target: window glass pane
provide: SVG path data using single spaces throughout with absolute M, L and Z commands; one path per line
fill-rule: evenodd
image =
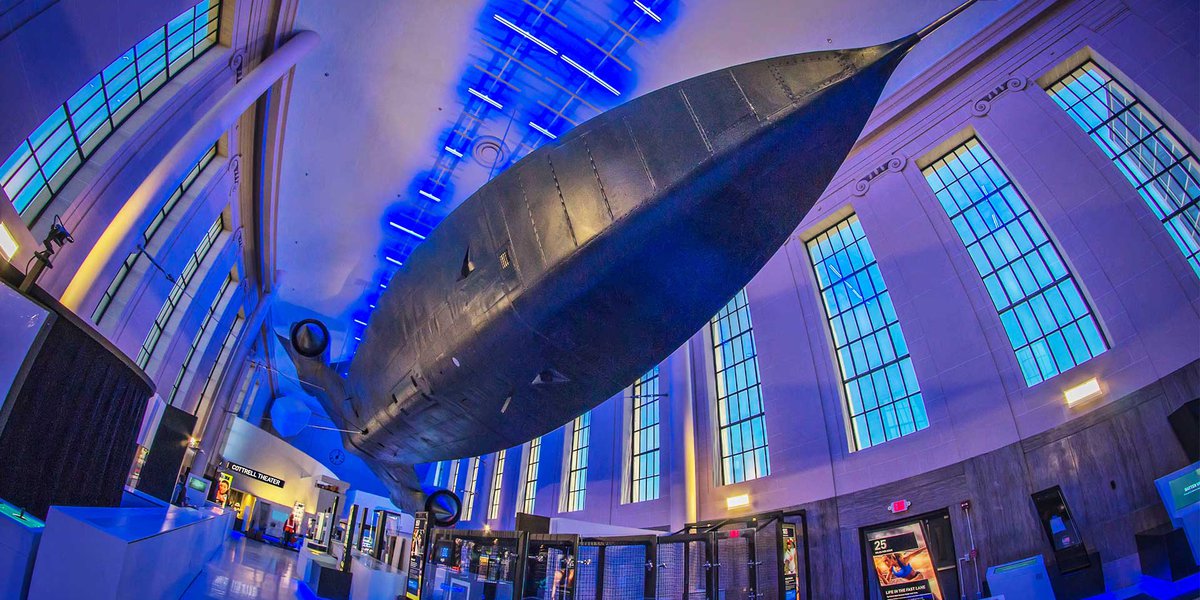
M 1200 277 L 1200 204 L 1200 188 L 1195 180 L 1200 167 L 1195 155 L 1186 149 L 1141 100 L 1096 63 L 1089 61 L 1047 89 L 1051 96 L 1110 158 L 1166 228 L 1195 273 Z
M 488 519 L 493 520 L 499 518 L 499 513 L 504 470 L 507 451 L 502 450 L 495 454 L 495 461 L 493 471 L 492 484 L 489 499 Z
M 470 459 L 466 486 L 463 492 L 462 498 L 463 502 L 462 511 L 462 519 L 468 521 L 472 519 L 474 511 L 474 507 L 479 471 L 480 457 L 475 457 Z
M 925 178 L 936 193 L 944 193 L 951 188 L 941 174 L 946 167 L 964 177 L 972 177 L 984 170 L 996 186 L 985 196 L 963 200 L 967 211 L 983 205 L 1003 207 L 990 212 L 994 228 L 977 238 L 961 237 L 969 252 L 993 244 L 1005 248 L 1003 255 L 990 264 L 974 261 L 999 314 L 1027 385 L 1033 385 L 1088 360 L 1106 349 L 1106 344 L 1072 346 L 1068 341 L 1087 335 L 1102 339 L 1089 307 L 1083 297 L 1072 274 L 1067 270 L 1059 252 L 1021 194 L 979 141 L 973 138 L 924 169 Z M 996 293 L 992 282 L 998 279 L 1004 294 Z M 963 161 L 964 152 L 972 158 L 970 167 Z M 951 222 L 958 218 L 960 213 L 949 212 Z M 1068 329 L 1091 333 L 1065 334 Z
M 818 281 L 823 294 L 829 289 L 847 289 L 847 303 L 826 307 L 826 315 L 833 330 L 850 318 L 855 322 L 854 328 L 847 328 L 845 337 L 834 335 L 835 353 L 840 365 L 855 450 L 860 450 L 928 427 L 918 386 L 908 356 L 908 350 L 885 283 L 858 217 L 852 215 L 823 232 L 807 244 L 810 259 L 816 273 L 826 268 L 832 275 L 828 281 Z M 953 169 L 962 169 L 942 164 L 943 177 L 953 177 Z M 833 263 L 848 264 L 850 268 L 829 268 Z M 980 220 L 979 230 L 987 230 L 986 223 Z
M 172 316 L 178 307 L 195 274 L 198 270 L 199 265 L 203 264 L 213 247 L 216 240 L 224 229 L 224 215 L 220 215 L 207 232 L 190 257 L 181 274 L 176 279 L 171 290 L 152 327 L 151 332 L 143 343 L 137 359 L 138 366 L 144 369 L 152 356 L 160 339 L 159 333 L 165 330 Z
M 156 233 L 173 209 L 195 181 L 199 173 L 212 162 L 216 155 L 216 145 L 213 145 L 192 168 L 180 184 L 166 200 L 155 216 L 147 226 L 142 235 L 142 248 L 148 247 L 155 238 Z M 110 283 L 107 288 L 92 316 L 93 323 L 100 324 L 109 307 L 119 292 L 128 274 L 132 269 L 134 264 L 141 256 L 142 252 L 138 251 L 132 254 Z
M 764 414 L 761 397 L 760 380 L 750 312 L 745 290 L 740 290 L 710 322 L 716 380 L 718 424 L 717 438 L 720 448 L 722 463 L 722 484 L 730 484 L 766 476 L 770 473 L 766 432 L 762 427 L 752 428 L 749 423 Z M 655 379 L 655 393 L 659 390 Z M 653 372 L 657 379 L 657 367 Z
M 656 366 L 637 380 L 630 389 L 631 415 L 631 432 L 630 503 L 657 499 L 659 486 L 659 408 L 660 392 L 659 377 L 660 367 Z M 739 345 L 735 353 L 739 355 L 745 350 Z
M 200 326 L 193 338 L 187 354 L 174 381 L 168 399 L 168 403 L 174 406 L 176 397 L 187 374 L 198 367 L 193 362 L 205 334 L 221 317 L 219 310 L 220 305 L 234 288 L 236 284 L 236 277 L 232 273 L 226 279 L 217 293 L 214 297 Z
M 165 55 L 168 33 L 161 26 L 119 56 L 60 106 L 8 156 L 0 170 L 4 190 L 27 224 L 36 220 L 52 198 L 107 136 L 145 99 L 183 66 L 215 43 L 217 21 L 219 17 L 219 0 L 203 0 L 171 21 L 185 26 L 173 55 L 186 55 L 186 61 L 175 62 L 165 78 L 161 76 L 166 67 Z M 192 35 L 193 20 L 201 24 L 202 34 Z M 30 152 L 36 153 L 36 161 L 25 160 Z
M 588 463 L 587 459 L 590 433 L 590 411 L 573 420 L 570 429 L 571 446 L 568 456 L 568 466 L 566 486 L 566 493 L 563 511 L 568 512 L 583 510 L 585 503 L 585 498 Z

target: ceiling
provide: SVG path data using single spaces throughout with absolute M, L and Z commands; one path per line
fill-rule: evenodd
M 911 33 L 954 7 L 960 0 L 753 0 L 447 0 L 436 2 L 301 0 L 296 27 L 320 33 L 322 44 L 297 67 L 287 118 L 279 209 L 277 328 L 311 315 L 325 320 L 334 336 L 333 358 L 349 356 L 375 299 L 399 262 L 442 217 L 497 172 L 554 135 L 621 102 L 686 78 L 742 62 L 797 52 L 870 45 Z M 1016 4 L 1018 0 L 983 0 L 917 47 L 896 72 L 889 90 L 894 90 Z M 498 147 L 505 158 L 491 163 Z
M 322 44 L 297 67 L 287 116 L 278 217 L 278 298 L 272 318 L 279 334 L 300 318 L 319 317 L 330 327 L 334 361 L 350 357 L 381 288 L 407 254 L 445 215 L 498 172 L 540 144 L 610 107 L 677 81 L 739 63 L 797 52 L 872 45 L 909 34 L 956 6 L 959 0 L 650 0 L 448 0 L 436 2 L 398 2 L 394 0 L 301 0 L 296 27 L 319 32 Z M 895 73 L 886 96 L 1015 5 L 1020 0 L 983 0 L 916 47 Z M 356 456 L 336 465 L 326 459 L 343 444 L 337 431 L 311 427 L 287 440 L 359 488 L 383 493 L 377 480 Z M 280 390 L 313 411 L 312 424 L 326 426 L 329 419 L 315 399 L 299 391 L 294 368 L 278 346 L 271 353 Z M 494 162 L 496 148 L 502 149 L 503 159 Z M 473 89 L 501 107 L 472 94 Z

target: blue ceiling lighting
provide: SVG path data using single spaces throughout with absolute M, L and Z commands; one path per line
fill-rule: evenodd
M 551 139 L 557 139 L 557 136 L 546 129 L 538 125 L 531 121 L 529 124 L 532 128 L 546 136 Z
M 402 235 L 387 236 L 381 254 L 387 262 L 377 271 L 382 290 L 394 271 L 452 209 L 464 200 L 478 183 L 490 179 L 542 145 L 557 139 L 576 125 L 626 100 L 637 85 L 629 49 L 668 30 L 677 8 L 670 0 L 611 0 L 597 7 L 564 0 L 494 0 L 487 2 L 479 16 L 475 39 L 469 41 L 475 48 L 456 88 L 459 110 L 431 151 L 432 166 L 409 181 L 400 201 L 389 208 L 383 222 Z M 456 194 L 455 180 L 466 180 L 472 189 Z M 375 305 L 374 289 L 363 296 L 364 304 Z M 348 346 L 347 355 L 352 357 L 358 343 Z
M 435 202 L 441 202 L 441 199 L 428 192 L 424 190 L 419 190 L 419 194 Z
M 390 225 L 397 229 L 414 237 L 420 240 L 425 240 L 427 235 L 423 235 L 409 228 L 394 222 L 390 222 Z

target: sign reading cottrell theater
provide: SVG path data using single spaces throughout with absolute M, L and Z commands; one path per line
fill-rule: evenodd
M 258 480 L 278 487 L 283 488 L 285 482 L 279 478 L 230 461 L 228 465 L 229 470 Z

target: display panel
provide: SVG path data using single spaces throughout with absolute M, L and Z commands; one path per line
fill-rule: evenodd
M 223 507 L 228 503 L 229 493 L 232 488 L 233 478 L 232 474 L 223 472 L 219 474 L 214 502 Z
M 920 523 L 912 523 L 889 529 L 872 532 L 867 535 L 873 568 L 884 600 L 943 600 L 931 554 Z
M 1156 485 L 1169 515 L 1173 518 L 1178 518 L 1188 508 L 1200 503 L 1200 461 L 1156 480 Z
M 495 599 L 516 598 L 519 557 L 519 535 L 511 532 L 499 532 L 437 529 L 429 534 L 430 552 L 420 585 L 420 598 L 428 600 L 453 600 L 461 598 Z M 406 597 L 413 598 L 411 584 Z
M 1060 572 L 1066 573 L 1087 568 L 1091 563 L 1087 550 L 1077 525 L 1071 514 L 1060 488 L 1056 486 L 1031 495 L 1044 531 L 1051 543 L 1055 556 L 1055 561 Z
M 799 596 L 798 588 L 799 556 L 797 545 L 797 533 L 796 526 L 792 524 L 782 524 L 783 554 L 784 600 L 796 600 Z

